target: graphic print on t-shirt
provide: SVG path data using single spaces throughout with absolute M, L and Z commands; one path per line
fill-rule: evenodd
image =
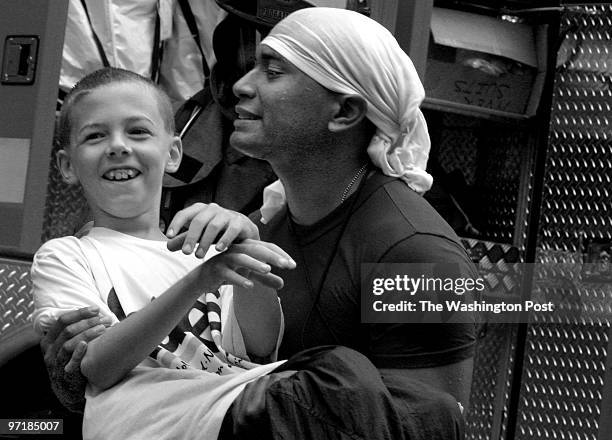
M 258 365 L 249 361 L 227 353 L 221 348 L 221 319 L 220 296 L 219 292 L 202 294 L 197 300 L 192 308 L 181 320 L 164 340 L 153 351 L 149 356 L 159 363 L 162 367 L 179 369 L 194 368 L 221 375 L 232 373 L 232 367 L 237 367 L 241 369 L 249 369 Z M 119 320 L 123 320 L 126 316 L 114 288 L 111 288 L 107 299 L 109 307 Z M 151 301 L 156 298 L 152 296 Z

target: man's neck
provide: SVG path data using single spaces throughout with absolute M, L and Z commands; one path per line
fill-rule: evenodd
M 365 178 L 366 170 L 364 166 L 367 162 L 365 158 L 361 161 L 357 159 L 350 161 L 344 160 L 300 164 L 299 170 L 294 169 L 278 170 L 277 173 L 283 184 L 286 194 L 289 212 L 296 223 L 306 225 L 312 224 L 323 218 L 336 208 L 358 188 L 361 179 Z

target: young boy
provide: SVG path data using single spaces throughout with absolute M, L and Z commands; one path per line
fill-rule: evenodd
M 62 149 L 57 156 L 60 170 L 68 182 L 81 184 L 94 217 L 94 226 L 83 238 L 65 237 L 48 241 L 36 254 L 32 268 L 36 312 L 33 325 L 44 333 L 62 312 L 89 306 L 97 307 L 112 326 L 89 343 L 80 369 L 88 381 L 83 428 L 84 439 L 251 439 L 309 438 L 324 439 L 358 438 L 377 439 L 428 438 L 427 422 L 449 416 L 432 404 L 431 416 L 425 419 L 404 402 L 397 406 L 373 365 L 363 355 L 343 347 L 321 347 L 300 352 L 287 361 L 256 365 L 249 356 L 273 360 L 282 330 L 282 316 L 275 289 L 282 287 L 282 280 L 271 272 L 271 266 L 292 269 L 296 264 L 277 246 L 256 240 L 257 233 L 246 217 L 212 206 L 207 215 L 199 216 L 181 253 L 167 251 L 167 240 L 158 227 L 160 197 L 163 172 L 176 170 L 181 156 L 181 142 L 173 133 L 171 106 L 167 97 L 151 81 L 127 71 L 110 68 L 87 75 L 67 96 L 60 117 L 59 132 Z M 198 241 L 200 256 L 219 231 L 224 231 L 217 243 L 217 254 L 202 261 L 190 255 Z M 432 394 L 416 382 L 413 389 L 404 390 L 420 402 Z M 204 222 L 207 226 L 201 237 L 192 235 Z M 241 242 L 226 246 L 236 238 Z
M 254 283 L 241 275 L 245 270 L 260 274 L 258 280 L 274 288 L 282 287 L 282 279 L 270 273 L 270 264 L 291 267 L 290 258 L 275 245 L 247 239 L 202 263 L 191 255 L 166 250 L 166 238 L 159 229 L 159 210 L 163 173 L 177 168 L 181 158 L 181 141 L 174 133 L 172 112 L 169 100 L 153 83 L 131 72 L 117 69 L 104 69 L 85 77 L 71 92 L 64 105 L 59 124 L 62 150 L 58 154 L 58 164 L 63 177 L 70 183 L 81 184 L 94 218 L 93 229 L 82 238 L 65 237 L 49 241 L 36 253 L 32 269 L 36 310 L 34 323 L 37 330 L 44 332 L 55 318 L 64 311 L 85 306 L 96 306 L 113 326 L 89 344 L 80 368 L 90 384 L 84 423 L 84 436 L 93 438 L 104 432 L 110 420 L 94 408 L 104 408 L 112 397 L 131 393 L 130 380 L 118 383 L 128 375 L 134 381 L 162 383 L 179 379 L 184 375 L 177 369 L 198 368 L 198 386 L 189 392 L 200 392 L 204 403 L 199 414 L 201 432 L 214 431 L 235 396 L 248 381 L 272 371 L 279 363 L 258 366 L 249 362 L 247 354 L 263 357 L 272 354 L 280 333 L 281 314 L 275 289 L 260 289 L 252 294 L 235 303 L 231 287 L 221 285 L 230 283 L 248 288 Z M 231 233 L 223 239 L 252 237 L 252 226 L 245 217 L 218 208 L 211 216 Z M 242 328 L 232 311 L 245 306 L 258 319 L 257 326 Z M 251 346 L 242 344 L 241 330 L 253 334 Z M 177 411 L 176 423 L 185 414 Z M 241 358 L 225 353 L 225 347 Z M 150 368 L 163 365 L 174 369 Z

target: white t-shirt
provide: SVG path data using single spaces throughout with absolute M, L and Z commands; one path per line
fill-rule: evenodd
M 176 328 L 155 351 L 118 384 L 101 392 L 88 385 L 83 430 L 85 439 L 176 438 L 216 438 L 223 418 L 229 406 L 247 383 L 275 369 L 282 361 L 259 366 L 249 362 L 240 330 L 233 312 L 232 287 L 224 286 L 217 295 L 204 294 Z M 35 255 L 31 271 L 35 304 L 34 327 L 39 332 L 46 331 L 63 312 L 87 306 L 97 306 L 103 314 L 118 322 L 117 316 L 126 316 L 140 309 L 202 262 L 193 256 L 167 250 L 165 242 L 142 239 L 107 229 L 95 227 L 83 238 L 67 237 L 51 240 L 43 245 Z

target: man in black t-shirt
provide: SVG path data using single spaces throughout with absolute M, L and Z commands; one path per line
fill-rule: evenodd
M 325 344 L 342 344 L 361 351 L 386 375 L 400 380 L 417 378 L 451 394 L 465 404 L 469 397 L 475 329 L 474 323 L 417 325 L 411 324 L 362 324 L 360 317 L 360 271 L 362 263 L 445 263 L 458 269 L 452 276 L 475 277 L 475 271 L 456 234 L 421 196 L 432 184 L 431 176 L 425 171 L 430 145 L 426 124 L 419 105 L 424 97 L 424 89 L 410 60 L 387 30 L 374 21 L 356 13 L 339 9 L 315 8 L 296 11 L 276 25 L 259 46 L 255 67 L 234 84 L 238 116 L 229 142 L 244 154 L 268 162 L 280 180 L 264 190 L 264 205 L 252 219 L 258 223 L 261 238 L 276 243 L 294 257 L 298 269 L 281 273 L 286 285 L 279 293 L 287 323 L 279 355 L 286 357 L 302 349 Z M 175 229 L 200 216 L 206 217 L 206 208 L 186 208 L 173 222 Z M 196 229 L 185 238 L 191 248 L 198 247 L 199 233 Z

